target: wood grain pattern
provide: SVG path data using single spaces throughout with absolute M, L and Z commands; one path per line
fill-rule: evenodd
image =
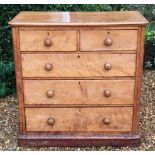
M 113 131 L 117 132 L 121 131 L 130 132 L 132 131 L 132 122 L 133 108 L 131 107 L 108 108 L 104 107 L 105 108 L 58 108 L 60 109 L 54 108 L 26 108 L 26 125 L 27 131 Z M 49 118 L 51 117 L 55 120 L 55 124 L 52 126 L 48 125 L 47 122 L 48 118 Z M 103 123 L 103 119 L 108 117 L 109 118 L 110 118 L 111 122 L 108 126 Z
M 83 51 L 94 51 L 111 50 L 136 50 L 137 48 L 137 30 L 81 30 L 80 33 L 80 50 Z M 112 41 L 112 45 L 110 46 L 106 46 L 104 43 L 104 42 L 106 38 L 110 38 Z
M 15 68 L 16 84 L 17 95 L 18 103 L 19 119 L 19 133 L 25 133 L 25 115 L 23 103 L 23 93 L 24 95 L 23 90 L 22 74 L 21 65 L 21 60 L 19 46 L 19 35 L 18 28 L 12 28 L 12 34 L 13 44 L 14 54 Z
M 77 43 L 76 38 L 77 38 L 75 30 L 63 31 L 32 31 L 29 30 L 25 31 L 20 31 L 20 50 L 23 51 L 76 51 L 77 49 Z M 44 44 L 45 39 L 47 39 L 47 38 L 51 39 L 52 43 L 53 44 L 49 47 L 46 47 Z
M 134 107 L 133 124 L 133 133 L 139 133 L 139 127 L 140 111 L 140 103 L 141 87 L 141 83 L 142 77 L 143 67 L 144 51 L 144 46 L 145 34 L 144 27 L 139 27 L 139 42 L 138 46 L 139 46 L 138 48 L 136 62 L 136 73 L 135 86 L 136 84 L 135 91 L 135 98 L 134 103 L 135 101 Z
M 24 94 L 25 104 L 53 104 L 83 104 L 81 105 L 90 104 L 133 104 L 134 94 L 134 80 L 24 80 Z M 50 90 L 54 91 L 54 96 L 50 98 L 46 97 L 46 93 L 49 89 Z M 104 92 L 105 90 L 109 90 L 111 91 L 111 95 L 110 97 L 106 97 L 104 96 Z
M 22 26 L 54 26 L 72 26 L 76 25 L 81 26 L 88 26 L 86 25 L 92 26 L 96 26 L 96 25 L 100 26 L 104 26 L 106 25 L 111 26 L 130 25 L 146 25 L 148 21 L 138 12 L 136 11 L 123 11 L 103 12 L 45 12 L 29 11 L 25 12 L 25 11 L 20 13 L 11 21 L 8 23 L 12 26 L 17 26 L 15 25 Z
M 22 65 L 23 77 L 98 77 L 119 76 L 134 76 L 135 74 L 135 63 L 136 55 L 134 54 L 114 54 L 116 55 L 110 54 L 60 54 L 43 54 L 45 55 L 39 54 L 21 54 L 22 60 Z M 53 69 L 50 71 L 45 71 L 44 67 L 46 63 L 50 63 L 53 65 Z M 107 63 L 111 63 L 112 67 L 112 69 L 108 71 L 104 69 L 104 65 Z

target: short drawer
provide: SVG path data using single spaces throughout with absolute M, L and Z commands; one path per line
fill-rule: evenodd
M 24 87 L 24 99 L 25 104 L 49 104 L 53 105 L 62 104 L 80 104 L 78 105 L 93 104 L 133 104 L 134 94 L 134 80 L 25 80 L 23 81 Z
M 20 50 L 23 51 L 59 51 L 76 51 L 77 49 L 77 40 L 76 31 L 72 30 L 66 31 L 60 30 L 62 31 L 41 31 L 37 30 L 33 31 L 29 30 L 20 30 L 19 34 L 20 36 Z
M 26 117 L 26 127 L 27 131 L 96 131 L 115 132 L 131 132 L 132 130 L 132 124 L 133 108 L 131 107 L 106 107 L 102 108 L 100 107 L 98 108 L 27 108 L 25 109 Z
M 102 50 L 100 51 L 106 50 L 136 50 L 137 48 L 137 30 L 81 30 L 80 33 L 80 50 L 83 51 L 95 51 Z M 127 51 L 123 51 L 125 52 Z
M 22 71 L 23 77 L 62 77 L 97 77 L 118 76 L 134 76 L 135 74 L 135 67 L 136 55 L 134 54 L 80 54 L 82 55 L 74 54 L 21 54 L 22 62 Z

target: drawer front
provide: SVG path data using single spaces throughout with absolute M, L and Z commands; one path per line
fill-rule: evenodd
M 134 92 L 134 80 L 25 80 L 23 81 L 24 85 L 24 94 L 25 104 L 78 104 L 82 105 L 89 104 L 133 104 Z
M 22 71 L 23 77 L 97 77 L 118 76 L 134 76 L 135 74 L 135 65 L 136 55 L 134 54 L 80 54 L 82 55 L 74 54 L 21 54 L 22 62 Z
M 115 132 L 119 131 L 123 131 L 127 132 L 128 131 L 132 131 L 132 122 L 133 108 L 131 107 L 106 107 L 102 108 L 100 107 L 98 108 L 31 108 L 26 108 L 25 112 L 26 114 L 26 127 L 27 131 L 106 131 Z
M 136 50 L 137 48 L 137 30 L 81 30 L 80 33 L 80 50 L 83 51 L 90 51 L 107 50 Z
M 66 31 L 41 31 L 35 30 L 37 31 L 26 30 L 28 31 L 21 30 L 20 33 L 20 50 L 23 51 L 60 51 L 76 51 L 77 49 L 77 42 L 76 31 L 72 30 Z

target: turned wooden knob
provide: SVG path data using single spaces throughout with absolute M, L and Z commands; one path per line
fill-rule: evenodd
M 52 98 L 54 95 L 54 90 L 49 90 L 46 92 L 46 96 L 49 98 Z
M 110 38 L 106 38 L 104 41 L 104 43 L 107 47 L 108 46 L 112 45 L 112 40 Z
M 47 47 L 50 47 L 52 44 L 52 42 L 50 38 L 46 38 L 44 41 L 44 45 Z
M 104 68 L 107 70 L 111 70 L 112 69 L 112 65 L 109 63 L 105 63 Z
M 45 70 L 47 71 L 51 71 L 53 67 L 53 65 L 48 63 L 46 64 L 45 65 Z
M 53 118 L 48 118 L 47 123 L 49 125 L 53 126 L 55 123 L 55 119 Z
M 106 97 L 110 97 L 111 95 L 111 91 L 109 90 L 105 90 L 104 93 L 105 98 Z
M 105 118 L 104 117 L 103 122 L 105 125 L 109 125 L 111 121 L 110 120 L 109 118 Z

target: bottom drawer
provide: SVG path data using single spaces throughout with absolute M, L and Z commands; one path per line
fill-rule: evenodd
M 132 124 L 133 108 L 131 107 L 100 107 L 92 108 L 94 107 L 90 108 L 27 108 L 25 109 L 26 117 L 26 127 L 27 131 L 96 131 L 115 132 L 128 132 L 132 131 Z

